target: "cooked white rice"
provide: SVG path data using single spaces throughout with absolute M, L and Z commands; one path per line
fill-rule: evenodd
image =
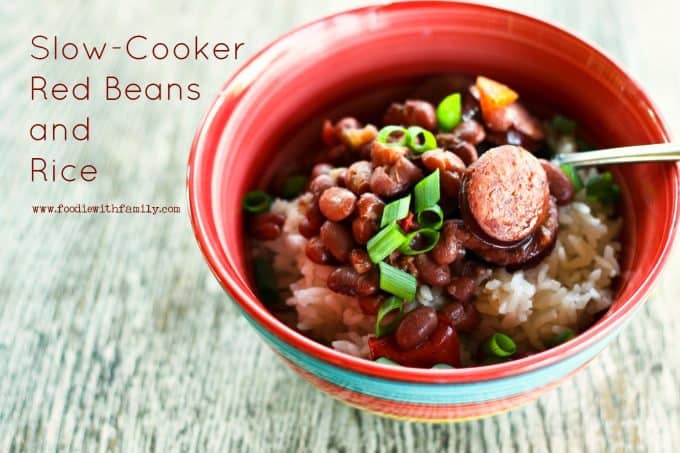
M 511 335 L 521 350 L 529 348 L 541 350 L 545 348 L 545 342 L 567 328 L 577 331 L 591 323 L 594 314 L 609 307 L 612 300 L 612 279 L 621 272 L 617 259 L 621 246 L 616 240 L 620 229 L 620 220 L 613 221 L 607 218 L 602 207 L 586 202 L 581 192 L 571 204 L 559 208 L 560 227 L 555 248 L 539 265 L 531 269 L 509 272 L 503 268 L 498 268 L 483 275 L 476 293 L 476 307 L 482 315 L 482 321 L 472 341 L 480 341 L 498 331 Z M 312 337 L 329 343 L 336 349 L 355 356 L 368 357 L 367 339 L 374 329 L 375 317 L 364 315 L 355 298 L 337 294 L 326 287 L 326 279 L 333 267 L 312 263 L 304 253 L 306 239 L 298 233 L 298 226 L 311 196 L 307 194 L 293 201 L 276 200 L 271 210 L 287 215 L 283 233 L 277 240 L 261 243 L 274 254 L 274 268 L 279 278 L 278 283 L 280 290 L 293 292 L 285 302 L 297 311 L 297 327 Z M 436 307 L 443 305 L 442 288 L 418 287 L 416 302 Z

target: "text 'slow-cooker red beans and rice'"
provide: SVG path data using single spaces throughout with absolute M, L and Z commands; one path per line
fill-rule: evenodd
M 309 168 L 279 177 L 268 191 L 248 192 L 243 203 L 253 240 L 254 274 L 259 297 L 286 323 L 317 340 L 349 354 L 396 365 L 427 368 L 474 366 L 520 358 L 567 341 L 589 326 L 612 302 L 612 282 L 620 272 L 617 258 L 621 247 L 617 240 L 620 222 L 614 215 L 620 192 L 609 173 L 577 171 L 571 166 L 556 166 L 548 160 L 554 152 L 576 152 L 585 146 L 574 121 L 558 114 L 542 121 L 521 104 L 517 93 L 503 84 L 480 75 L 434 103 L 416 98 L 390 104 L 379 127 L 349 116 L 324 123 L 321 133 L 325 149 L 311 154 Z

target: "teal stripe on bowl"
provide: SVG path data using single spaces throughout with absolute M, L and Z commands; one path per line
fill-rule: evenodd
M 428 384 L 393 381 L 353 372 L 319 360 L 285 343 L 256 323 L 239 308 L 250 324 L 278 351 L 286 358 L 301 368 L 329 382 L 356 392 L 387 400 L 409 403 L 432 404 L 453 404 L 476 403 L 504 398 L 524 393 L 556 381 L 575 370 L 597 354 L 614 338 L 619 331 L 587 349 L 565 360 L 544 368 L 516 376 L 493 380 L 470 383 L 446 384 Z

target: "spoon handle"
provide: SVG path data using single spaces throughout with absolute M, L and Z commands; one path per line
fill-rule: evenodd
M 605 149 L 573 153 L 558 154 L 553 160 L 556 164 L 561 164 L 568 163 L 578 167 L 645 162 L 680 161 L 680 143 L 662 143 L 659 144 L 632 146 Z

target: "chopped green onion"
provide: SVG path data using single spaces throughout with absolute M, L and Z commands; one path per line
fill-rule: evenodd
M 406 239 L 400 228 L 394 223 L 390 223 L 367 242 L 367 251 L 372 262 L 377 263 L 381 261 L 402 245 Z
M 256 291 L 261 300 L 268 305 L 275 305 L 281 303 L 281 297 L 275 286 L 276 279 L 275 274 L 271 260 L 266 259 L 262 257 L 258 257 L 253 260 L 253 274 Z
M 438 364 L 434 364 L 436 365 L 432 366 L 432 369 L 453 369 L 454 367 L 450 365 L 444 363 L 440 363 Z
M 439 168 L 417 183 L 414 188 L 415 206 L 416 213 L 418 214 L 424 210 L 433 206 L 440 200 L 440 187 Z
M 550 348 L 556 346 L 572 339 L 577 335 L 573 330 L 567 328 L 562 332 L 554 337 L 546 343 L 546 346 Z
M 375 337 L 380 338 L 393 332 L 397 327 L 403 315 L 403 300 L 393 296 L 383 301 L 377 314 L 375 328 Z M 386 326 L 382 326 L 382 321 L 385 316 L 397 310 L 398 312 L 394 320 Z
M 410 143 L 409 145 L 411 149 L 418 153 L 423 153 L 423 152 L 437 148 L 437 142 L 435 136 L 429 131 L 421 127 L 417 126 L 412 126 L 407 129 L 410 137 Z M 422 142 L 420 141 L 420 137 L 422 137 Z
M 384 143 L 389 145 L 393 145 L 408 146 L 410 143 L 410 136 L 407 129 L 400 126 L 391 125 L 383 127 L 378 133 L 377 138 L 377 142 Z M 401 133 L 397 136 L 396 133 Z
M 604 172 L 589 179 L 586 183 L 586 195 L 589 200 L 594 201 L 598 201 L 604 204 L 612 204 L 618 201 L 620 197 L 620 188 L 613 180 L 613 175 L 609 172 Z
M 454 93 L 444 98 L 439 104 L 436 110 L 436 113 L 439 129 L 444 132 L 449 132 L 461 122 L 462 116 L 462 105 L 460 93 Z
M 584 187 L 583 182 L 580 177 L 576 169 L 573 164 L 568 163 L 564 163 L 559 166 L 561 170 L 565 173 L 571 182 L 573 186 L 575 192 L 577 192 Z
M 407 196 L 391 202 L 384 207 L 382 215 L 380 227 L 382 228 L 390 223 L 395 222 L 404 218 L 408 215 L 411 197 L 412 196 L 408 195 Z
M 393 361 L 389 359 L 384 357 L 381 357 L 377 359 L 376 358 L 375 362 L 387 365 L 400 366 L 398 363 Z
M 506 357 L 510 356 L 516 352 L 516 345 L 512 338 L 505 334 L 501 333 L 496 333 L 483 344 L 483 349 L 488 356 L 502 357 Z
M 412 275 L 406 272 L 396 268 L 384 262 L 379 262 L 380 276 L 380 288 L 385 291 L 404 300 L 413 301 L 415 297 L 417 286 L 416 278 Z
M 304 191 L 307 184 L 308 177 L 302 175 L 290 175 L 284 182 L 282 192 L 282 196 L 287 199 L 291 199 L 296 197 Z
M 570 134 L 576 131 L 577 125 L 576 121 L 563 115 L 557 114 L 552 117 L 551 121 L 551 125 L 552 129 L 560 133 L 566 134 Z
M 257 191 L 252 191 L 246 194 L 243 200 L 242 205 L 243 209 L 248 212 L 257 214 L 268 211 L 272 203 L 272 199 L 270 195 L 265 192 L 260 190 L 255 190 Z
M 415 255 L 428 252 L 434 248 L 438 242 L 440 237 L 440 233 L 434 229 L 430 228 L 422 228 L 408 234 L 404 243 L 400 248 L 400 252 L 406 255 Z M 417 249 L 413 249 L 411 244 L 415 241 L 422 238 L 426 240 L 424 247 Z
M 434 205 L 423 210 L 417 214 L 417 221 L 421 226 L 438 230 L 442 227 L 444 219 L 444 215 L 441 207 L 437 204 Z

